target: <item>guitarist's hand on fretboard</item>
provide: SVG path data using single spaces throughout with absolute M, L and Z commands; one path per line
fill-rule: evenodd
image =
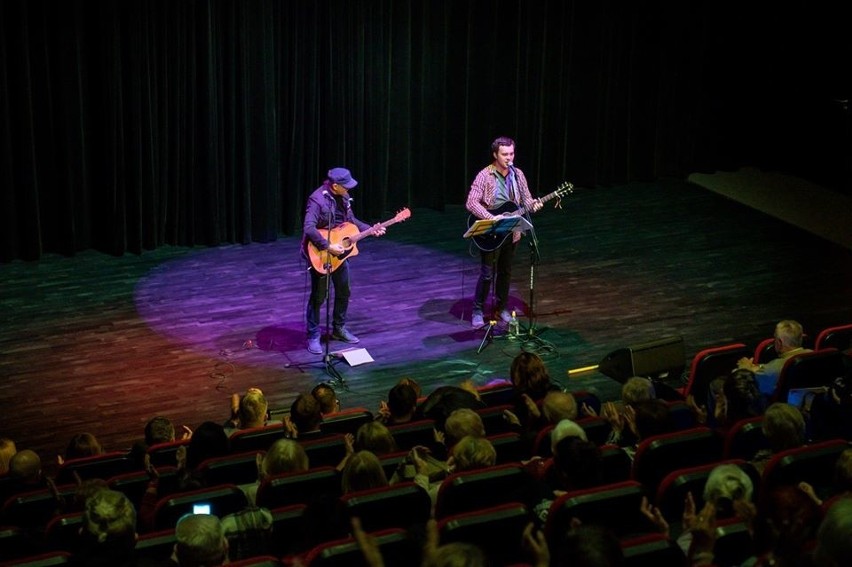
M 540 210 L 543 206 L 543 204 L 540 199 L 536 199 L 533 201 L 532 208 L 532 212 L 536 212 Z
M 386 232 L 386 227 L 381 224 L 383 223 L 378 223 L 373 226 L 373 227 L 371 231 L 373 236 L 379 237 L 385 234 Z

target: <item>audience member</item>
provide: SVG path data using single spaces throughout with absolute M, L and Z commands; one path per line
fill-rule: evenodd
M 762 473 L 769 460 L 779 452 L 803 446 L 806 444 L 806 436 L 805 422 L 802 414 L 798 408 L 789 404 L 781 402 L 776 402 L 769 406 L 764 415 L 762 430 L 768 444 L 768 448 L 758 451 L 751 461 L 758 471 Z
M 358 491 L 388 486 L 388 481 L 381 463 L 374 453 L 362 449 L 354 453 L 347 461 L 341 476 L 341 489 L 343 494 Z
M 291 439 L 277 439 L 265 453 L 258 453 L 256 459 L 258 470 L 258 478 L 256 483 L 242 487 L 250 504 L 255 504 L 258 486 L 266 479 L 282 474 L 307 471 L 309 467 L 309 458 L 301 444 Z
M 103 447 L 94 435 L 86 432 L 74 435 L 70 440 L 66 448 L 64 459 L 61 455 L 57 457 L 58 464 L 61 465 L 66 461 L 100 455 L 105 453 Z
M 8 496 L 25 492 L 39 490 L 48 486 L 47 479 L 43 473 L 41 459 L 37 453 L 28 449 L 24 449 L 15 453 L 10 459 L 9 464 L 8 481 L 2 485 L 2 494 L 0 494 L 0 500 L 4 501 Z
M 627 379 L 622 386 L 621 393 L 621 399 L 623 404 L 631 404 L 651 400 L 656 398 L 655 386 L 653 382 L 647 378 L 638 376 L 634 376 Z
M 510 377 L 515 396 L 513 413 L 517 416 L 524 429 L 535 430 L 541 426 L 541 413 L 538 406 L 549 392 L 562 390 L 559 386 L 552 382 L 547 368 L 541 357 L 534 353 L 523 351 L 513 359 L 510 369 Z
M 16 445 L 13 440 L 6 438 L 0 438 L 0 476 L 8 474 L 9 468 L 9 462 L 11 458 L 17 451 Z
M 603 483 L 603 461 L 600 447 L 592 442 L 577 436 L 568 436 L 559 441 L 554 448 L 553 458 L 555 475 L 551 477 L 551 485 L 557 496 L 560 492 L 565 492 L 598 486 Z
M 320 404 L 315 397 L 310 394 L 302 393 L 292 402 L 289 415 L 285 416 L 284 423 L 286 434 L 292 438 L 305 439 L 316 438 L 324 435 L 320 428 L 323 418 Z
M 316 398 L 320 405 L 320 411 L 324 416 L 338 412 L 341 408 L 340 402 L 333 387 L 325 382 L 315 385 L 310 394 Z
M 553 534 L 551 542 L 551 566 L 558 567 L 619 567 L 625 564 L 624 556 L 618 538 L 609 530 L 603 526 L 581 524 L 562 534 Z
M 846 565 L 852 555 L 852 497 L 844 497 L 836 501 L 828 510 L 818 530 L 814 552 L 814 564 L 825 567 L 839 567 Z
M 750 523 L 754 515 L 754 507 L 752 503 L 754 487 L 751 479 L 745 471 L 736 464 L 727 463 L 716 466 L 709 475 L 703 490 L 704 511 L 709 502 L 716 520 L 738 516 L 744 521 Z M 681 532 L 676 541 L 687 555 L 691 549 L 698 519 L 695 500 L 690 491 L 685 498 L 683 514 L 681 520 Z M 676 537 L 668 531 L 673 518 L 664 518 L 659 509 L 651 505 L 647 497 L 643 497 L 641 511 L 646 518 L 668 537 Z
M 535 456 L 524 464 L 525 469 L 539 484 L 540 497 L 533 511 L 542 523 L 546 520 L 550 504 L 560 494 L 570 488 L 575 480 L 572 475 L 578 475 L 581 483 L 585 482 L 595 466 L 592 461 L 597 460 L 602 467 L 600 449 L 588 440 L 585 430 L 573 420 L 563 419 L 553 429 L 550 436 L 551 456 L 546 458 Z M 589 449 L 588 444 L 595 446 L 595 452 Z M 575 446 L 574 441 L 583 443 Z
M 449 452 L 457 441 L 466 436 L 481 437 L 487 436 L 481 416 L 474 410 L 465 408 L 461 408 L 454 411 L 448 416 L 444 425 L 444 445 Z
M 645 402 L 656 399 L 654 383 L 650 380 L 641 376 L 632 376 L 625 381 L 621 388 L 621 399 L 616 402 L 605 402 L 601 408 L 601 417 L 607 418 L 607 414 L 620 413 L 626 410 L 626 407 L 641 402 Z M 584 403 L 579 412 L 586 416 L 596 417 L 598 415 L 594 408 Z
M 557 390 L 548 392 L 543 399 L 541 411 L 544 419 L 544 425 L 555 424 L 564 419 L 576 420 L 578 416 L 578 409 L 575 397 L 569 392 Z
M 802 347 L 803 331 L 801 324 L 793 320 L 783 320 L 777 323 L 774 333 L 774 344 L 777 358 L 765 363 L 759 364 L 755 360 L 744 357 L 738 361 L 738 367 L 748 369 L 755 373 L 760 392 L 768 398 L 774 393 L 778 378 L 787 360 L 796 355 L 812 351 Z
M 90 567 L 110 567 L 131 566 L 136 564 L 134 549 L 136 544 L 136 511 L 127 497 L 120 492 L 103 488 L 92 493 L 85 502 L 79 537 L 72 555 L 70 563 Z
M 398 450 L 396 443 L 389 429 L 381 421 L 372 421 L 361 425 L 357 430 L 354 437 L 354 443 L 353 447 L 355 451 L 362 450 L 367 450 L 379 456 L 395 452 Z
M 147 422 L 144 431 L 144 439 L 140 442 L 134 443 L 129 453 L 130 458 L 140 467 L 144 468 L 145 455 L 149 447 L 165 443 L 171 443 L 176 441 L 176 430 L 171 420 L 164 416 L 156 416 Z M 182 428 L 181 440 L 186 440 L 191 438 L 192 430 L 185 424 Z
M 623 406 L 623 413 L 619 411 L 612 402 L 605 403 L 602 408 L 602 415 L 609 423 L 612 429 L 606 444 L 616 444 L 622 447 L 632 459 L 639 444 L 643 440 L 653 436 L 671 432 L 673 428 L 672 420 L 666 402 L 657 398 L 629 403 Z
M 228 560 L 228 543 L 222 523 L 215 515 L 189 514 L 178 520 L 175 530 L 176 541 L 172 559 L 179 567 L 210 567 L 225 564 Z
M 249 388 L 242 397 L 235 393 L 232 396 L 231 418 L 224 424 L 226 434 L 229 435 L 238 430 L 255 428 L 265 426 L 269 417 L 268 408 L 268 403 L 262 391 L 257 388 Z
M 458 386 L 446 385 L 435 388 L 418 407 L 415 413 L 415 419 L 425 418 L 434 420 L 437 428 L 443 430 L 447 419 L 453 412 L 459 409 L 465 409 L 478 410 L 486 407 L 485 403 L 481 401 L 479 393 L 471 381 L 465 380 Z
M 413 464 L 415 474 L 413 480 L 428 493 L 432 501 L 433 512 L 437 498 L 437 494 L 441 484 L 447 474 L 485 468 L 496 464 L 496 451 L 490 441 L 480 436 L 465 436 L 453 445 L 443 469 L 444 474 L 433 474 L 434 468 L 427 462 L 428 452 L 422 447 L 416 447 L 409 452 L 408 460 Z M 396 474 L 393 481 L 397 480 Z
M 417 391 L 407 378 L 394 385 L 388 393 L 388 400 L 380 403 L 379 411 L 377 413 L 377 419 L 381 421 L 387 425 L 391 425 L 410 422 L 414 418 L 417 407 L 417 400 L 418 396 Z
M 747 369 L 734 369 L 725 379 L 721 389 L 723 402 L 717 412 L 717 425 L 725 429 L 742 420 L 762 415 L 766 409 L 763 396 L 761 396 L 756 378 L 753 372 Z
M 756 555 L 760 563 L 767 565 L 798 566 L 805 562 L 806 554 L 813 544 L 822 518 L 821 508 L 798 487 L 791 485 L 780 485 L 767 490 L 761 490 L 753 528 Z
M 171 420 L 164 416 L 156 416 L 146 423 L 144 434 L 145 445 L 149 447 L 157 444 L 173 442 L 177 439 L 176 430 Z M 192 434 L 192 430 L 187 426 L 183 424 L 182 429 L 181 440 L 185 440 L 191 438 Z
M 245 509 L 221 517 L 221 525 L 228 544 L 228 560 L 233 561 L 270 554 L 274 518 L 270 510 L 263 507 L 259 507 L 254 504 L 249 504 Z
M 196 475 L 197 487 L 203 486 L 203 479 L 197 476 L 199 466 L 206 460 L 227 455 L 230 451 L 230 441 L 223 426 L 215 422 L 205 421 L 196 429 L 184 451 L 185 463 L 182 468 L 179 461 L 177 467 L 190 476 Z M 182 453 L 179 447 L 178 456 Z

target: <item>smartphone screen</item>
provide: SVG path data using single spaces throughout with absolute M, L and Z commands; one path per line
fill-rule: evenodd
M 211 514 L 211 509 L 209 504 L 193 504 L 193 514 L 204 514 L 208 515 Z

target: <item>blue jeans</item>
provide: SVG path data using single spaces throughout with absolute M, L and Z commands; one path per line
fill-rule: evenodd
M 345 324 L 350 296 L 350 282 L 348 261 L 343 261 L 331 275 L 331 283 L 334 289 L 333 324 L 333 329 L 342 329 Z M 327 297 L 327 276 L 311 268 L 311 293 L 306 310 L 307 332 L 308 338 L 318 338 L 320 334 L 320 310 Z

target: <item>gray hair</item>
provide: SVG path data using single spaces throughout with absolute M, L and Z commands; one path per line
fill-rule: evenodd
M 551 433 L 551 449 L 554 453 L 556 447 L 561 440 L 568 437 L 578 437 L 584 441 L 588 440 L 585 430 L 574 421 L 567 419 L 563 419 L 555 426 Z
M 722 497 L 732 500 L 751 500 L 753 492 L 753 484 L 751 478 L 736 464 L 722 464 L 712 470 L 705 484 L 703 497 L 706 502 L 715 502 Z
M 203 514 L 188 514 L 179 520 L 175 529 L 175 554 L 181 567 L 199 567 L 207 565 L 219 565 L 226 559 L 228 546 L 223 526 L 217 516 Z

